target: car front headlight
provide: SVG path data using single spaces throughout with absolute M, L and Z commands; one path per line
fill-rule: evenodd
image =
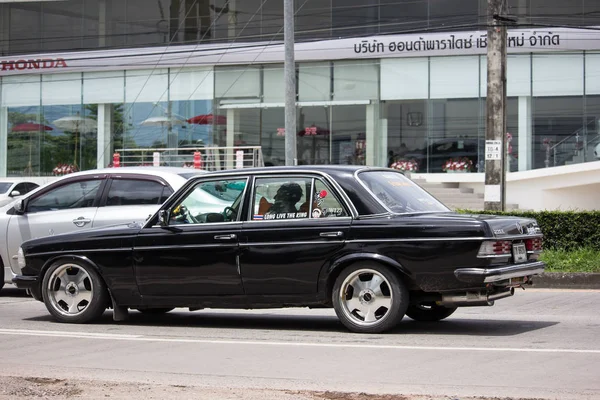
M 25 267 L 26 265 L 24 253 L 22 248 L 20 246 L 19 248 L 17 258 L 18 265 L 21 269 Z

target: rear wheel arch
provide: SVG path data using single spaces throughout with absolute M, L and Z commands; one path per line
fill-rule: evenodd
M 410 282 L 412 281 L 410 273 L 397 261 L 389 257 L 373 253 L 361 253 L 357 254 L 352 254 L 344 256 L 333 262 L 327 270 L 323 280 L 320 281 L 324 283 L 319 291 L 330 304 L 334 285 L 338 277 L 342 272 L 342 271 L 351 266 L 362 263 L 376 263 L 391 268 L 396 274 L 399 279 L 408 287 L 410 287 Z

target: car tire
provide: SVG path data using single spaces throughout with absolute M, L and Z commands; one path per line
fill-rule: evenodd
M 344 269 L 335 281 L 332 293 L 332 300 L 335 311 L 342 324 L 351 331 L 359 333 L 380 333 L 393 328 L 402 320 L 409 303 L 409 293 L 405 285 L 393 269 L 376 263 L 362 263 L 353 265 Z
M 447 307 L 435 304 L 421 304 L 417 305 L 410 305 L 406 312 L 406 316 L 416 321 L 428 322 L 439 321 L 444 319 L 448 317 L 454 313 L 457 309 L 457 307 Z
M 167 313 L 173 310 L 175 308 L 138 308 L 136 310 L 144 314 L 153 315 L 158 315 Z
M 77 261 L 68 261 L 64 260 L 55 263 L 46 271 L 42 283 L 42 297 L 47 309 L 57 321 L 67 323 L 87 323 L 99 319 L 109 304 L 109 295 L 105 284 L 96 270 L 87 264 Z

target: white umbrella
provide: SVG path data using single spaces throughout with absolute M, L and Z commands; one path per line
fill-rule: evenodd
M 64 131 L 75 132 L 75 145 L 74 164 L 77 165 L 77 156 L 78 138 L 78 134 L 92 132 L 97 131 L 97 121 L 89 118 L 81 117 L 79 114 L 71 116 L 66 116 L 53 121 L 53 124 L 60 129 Z
M 140 125 L 147 126 L 159 126 L 164 127 L 169 125 L 173 126 L 174 125 L 183 125 L 187 123 L 186 121 L 178 118 L 163 116 L 157 117 L 152 117 L 145 120 L 140 123 Z
M 164 136 L 164 128 L 168 126 L 167 145 L 169 147 L 174 147 L 172 142 L 173 140 L 177 141 L 177 137 L 173 138 L 171 136 L 171 128 L 176 125 L 183 125 L 187 124 L 187 121 L 176 117 L 161 116 L 157 117 L 152 117 L 145 120 L 140 123 L 140 125 L 145 126 L 160 126 Z M 174 146 L 177 146 L 176 143 Z
M 61 130 L 74 132 L 83 133 L 93 132 L 97 130 L 97 121 L 89 118 L 82 117 L 78 115 L 73 116 L 69 116 L 63 117 L 52 122 Z

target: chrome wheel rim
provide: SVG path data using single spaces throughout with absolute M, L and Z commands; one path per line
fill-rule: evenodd
M 88 307 L 93 297 L 93 287 L 91 278 L 87 271 L 79 266 L 74 264 L 65 264 L 55 270 L 50 277 L 47 288 L 47 294 L 51 307 L 61 314 L 67 316 L 77 316 L 84 312 Z
M 340 302 L 342 310 L 346 317 L 356 324 L 363 326 L 370 326 L 378 324 L 388 317 L 392 306 L 393 298 L 390 282 L 378 271 L 371 269 L 362 269 L 356 271 L 351 274 L 343 281 L 340 291 Z

